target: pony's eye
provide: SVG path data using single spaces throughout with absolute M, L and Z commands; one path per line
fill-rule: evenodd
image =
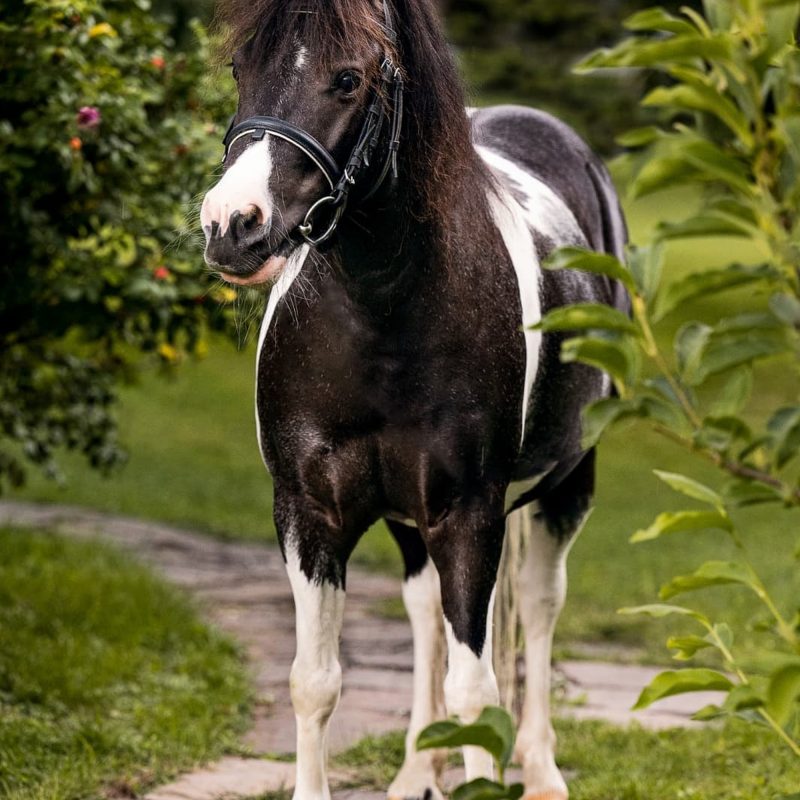
M 345 94 L 352 94 L 358 89 L 361 84 L 361 77 L 357 74 L 351 71 L 345 71 L 336 76 L 334 83 L 334 88 Z
M 229 65 L 231 69 L 233 79 L 237 82 L 239 76 L 237 67 L 235 63 L 231 62 Z

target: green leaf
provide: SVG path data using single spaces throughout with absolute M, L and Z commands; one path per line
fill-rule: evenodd
M 518 783 L 507 786 L 485 778 L 477 778 L 456 788 L 450 795 L 451 800 L 518 800 L 524 792 L 524 784 Z
M 635 148 L 643 147 L 655 141 L 664 135 L 664 132 L 659 128 L 655 126 L 648 126 L 630 130 L 620 135 L 616 138 L 616 142 L 622 147 Z
M 635 403 L 617 398 L 605 398 L 589 405 L 584 408 L 582 414 L 582 446 L 587 450 L 597 444 L 605 430 L 612 424 L 624 418 L 637 415 Z
M 738 264 L 733 264 L 725 268 L 693 273 L 669 285 L 662 298 L 656 318 L 660 319 L 678 306 L 693 298 L 703 295 L 713 296 L 722 291 L 758 283 L 772 283 L 781 280 L 780 272 L 768 265 L 752 266 Z
M 661 588 L 659 595 L 663 600 L 667 600 L 679 594 L 709 587 L 730 584 L 737 584 L 746 586 L 760 595 L 761 591 L 756 578 L 750 569 L 745 565 L 735 562 L 710 561 L 703 564 L 693 574 L 675 577 Z
M 698 32 L 689 22 L 669 14 L 665 9 L 658 7 L 653 7 L 638 12 L 625 19 L 623 23 L 624 27 L 633 31 L 662 31 L 674 33 L 688 33 L 695 36 Z
M 677 660 L 682 661 L 691 659 L 698 651 L 714 645 L 705 638 L 695 635 L 687 635 L 670 637 L 667 641 L 667 648 L 678 651 L 672 656 Z
M 637 543 L 654 540 L 665 534 L 720 528 L 726 530 L 732 530 L 732 523 L 726 514 L 715 511 L 680 511 L 676 512 L 661 512 L 648 528 L 636 531 L 630 538 L 630 543 Z
M 650 302 L 656 294 L 660 284 L 663 264 L 663 248 L 659 243 L 649 247 L 639 248 L 630 248 L 628 255 L 629 267 L 639 291 L 646 301 Z
M 780 469 L 796 456 L 800 450 L 800 406 L 793 406 L 778 409 L 767 423 L 767 430 L 770 435 L 770 446 L 774 454 L 774 464 Z
M 683 494 L 687 496 L 713 506 L 719 510 L 723 509 L 723 501 L 721 496 L 716 492 L 710 488 L 693 479 L 681 474 L 658 470 L 654 470 L 654 474 L 671 488 L 675 491 Z
M 752 392 L 753 382 L 753 372 L 749 366 L 742 366 L 732 373 L 718 393 L 710 408 L 710 415 L 715 417 L 734 416 L 740 412 L 747 403 Z
M 698 111 L 712 114 L 729 127 L 748 150 L 753 147 L 754 141 L 747 118 L 730 99 L 713 87 L 701 84 L 688 85 L 683 83 L 668 87 L 658 87 L 650 92 L 642 101 L 642 105 L 672 108 L 676 110 L 687 110 Z
M 699 178 L 698 170 L 684 159 L 678 156 L 667 156 L 654 156 L 648 159 L 634 177 L 629 187 L 629 195 L 635 199 L 641 198 L 649 194 L 695 181 Z
M 661 64 L 692 63 L 704 58 L 710 60 L 728 57 L 731 51 L 730 41 L 722 37 L 706 38 L 695 33 L 670 37 L 666 39 L 656 39 L 643 41 L 639 39 L 627 39 L 612 49 L 602 49 L 595 51 L 578 63 L 573 70 L 579 74 L 601 69 L 640 67 L 649 67 Z
M 694 384 L 700 372 L 700 367 L 703 353 L 712 334 L 712 329 L 707 325 L 697 322 L 691 322 L 682 326 L 676 333 L 674 347 L 678 365 L 682 378 L 690 384 Z
M 795 326 L 800 326 L 800 300 L 793 295 L 786 293 L 775 293 L 770 299 L 769 305 L 773 313 L 782 321 L 787 324 Z
M 538 329 L 545 332 L 556 331 L 573 331 L 589 329 L 600 329 L 633 332 L 637 331 L 636 326 L 627 315 L 615 309 L 605 305 L 585 303 L 559 307 L 549 312 L 533 329 Z
M 657 676 L 642 692 L 633 709 L 638 710 L 648 707 L 653 703 L 661 699 L 679 694 L 714 690 L 727 691 L 735 685 L 723 674 L 715 670 L 698 668 L 664 672 Z
M 711 376 L 757 360 L 786 353 L 789 349 L 789 344 L 781 331 L 765 331 L 752 330 L 737 336 L 711 337 L 702 352 L 699 366 L 693 380 L 693 385 L 698 385 Z
M 609 254 L 598 253 L 578 247 L 564 247 L 555 251 L 544 263 L 544 267 L 548 269 L 575 269 L 596 274 L 601 274 L 620 281 L 627 288 L 631 291 L 635 289 L 630 271 L 614 256 Z
M 772 502 L 782 502 L 783 498 L 779 490 L 769 486 L 751 481 L 737 479 L 727 484 L 724 490 L 724 495 L 728 502 L 740 507 Z
M 656 230 L 656 236 L 660 239 L 664 240 L 688 238 L 729 237 L 750 237 L 752 232 L 748 227 L 734 219 L 712 213 L 698 215 L 678 223 L 660 223 Z
M 661 618 L 672 615 L 687 616 L 692 618 L 699 622 L 710 630 L 711 626 L 710 620 L 706 616 L 701 613 L 684 607 L 671 604 L 656 603 L 633 607 L 626 607 L 619 609 L 617 613 L 624 615 L 637 615 L 641 614 L 655 618 Z
M 483 709 L 480 715 L 472 724 L 464 725 L 453 720 L 436 722 L 421 731 L 417 739 L 417 750 L 469 746 L 481 747 L 491 754 L 503 768 L 508 765 L 513 749 L 515 736 L 514 725 L 507 711 L 500 707 L 490 706 Z
M 622 339 L 613 341 L 605 339 L 584 337 L 576 337 L 563 343 L 561 351 L 561 358 L 564 363 L 581 362 L 605 371 L 613 378 L 618 385 L 625 386 L 635 383 L 639 367 L 639 358 L 638 351 L 629 341 Z
M 767 691 L 767 709 L 771 716 L 782 726 L 788 722 L 800 702 L 800 662 L 784 666 L 771 675 Z

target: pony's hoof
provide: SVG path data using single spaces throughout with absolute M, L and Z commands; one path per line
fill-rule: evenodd
M 568 796 L 565 792 L 558 790 L 551 790 L 539 793 L 531 793 L 523 795 L 523 800 L 568 800 Z
M 437 787 L 429 787 L 419 790 L 413 791 L 409 794 L 400 795 L 395 793 L 387 793 L 387 800 L 443 800 L 443 796 Z
M 425 777 L 421 775 L 414 776 L 413 773 L 398 776 L 387 791 L 387 800 L 443 800 L 443 796 L 432 776 Z

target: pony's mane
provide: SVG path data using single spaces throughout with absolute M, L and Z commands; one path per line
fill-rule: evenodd
M 432 0 L 388 0 L 398 41 L 392 42 L 384 25 L 380 5 L 373 0 L 220 0 L 217 12 L 217 23 L 227 52 L 231 53 L 257 35 L 259 48 L 269 48 L 272 43 L 285 42 L 288 35 L 297 38 L 324 58 L 332 58 L 350 50 L 362 51 L 375 46 L 392 55 L 402 68 L 406 84 L 404 140 L 401 144 L 401 180 L 411 181 L 413 214 L 446 229 L 445 216 L 456 198 L 463 195 L 465 182 L 471 178 L 486 179 L 472 145 L 468 121 L 464 109 L 464 90 Z

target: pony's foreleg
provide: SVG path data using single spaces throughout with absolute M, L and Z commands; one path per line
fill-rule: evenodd
M 428 554 L 419 532 L 415 529 L 392 522 L 386 523 L 401 548 L 405 564 L 405 577 L 403 585 L 403 599 L 412 629 L 414 645 L 413 701 L 410 720 L 406 738 L 404 763 L 387 792 L 390 800 L 415 799 L 439 800 L 441 796 L 437 783 L 445 759 L 440 752 L 428 750 L 416 751 L 416 742 L 419 732 L 431 723 L 445 717 L 443 690 L 445 658 L 440 585 L 438 573 Z
M 428 548 L 440 575 L 442 600 L 448 649 L 448 668 L 445 680 L 445 699 L 448 713 L 458 716 L 465 724 L 474 721 L 485 706 L 497 704 L 499 698 L 497 682 L 493 668 L 491 626 L 494 591 L 504 532 L 503 515 L 491 516 L 478 510 L 452 512 L 429 533 Z M 464 747 L 464 759 L 467 782 L 479 777 L 493 777 L 493 758 L 484 750 L 474 747 Z
M 296 654 L 290 673 L 290 691 L 296 719 L 297 736 L 295 800 L 330 800 L 327 772 L 327 751 L 328 723 L 339 701 L 342 682 L 342 674 L 339 658 L 339 644 L 345 601 L 345 560 L 337 555 L 322 521 L 308 518 L 298 510 L 299 503 L 292 503 L 276 491 L 276 522 L 294 598 L 296 619 Z

